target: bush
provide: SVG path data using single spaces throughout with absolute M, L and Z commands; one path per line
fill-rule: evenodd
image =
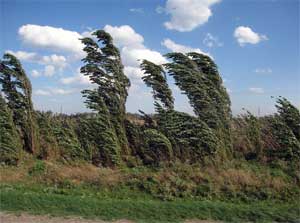
M 300 144 L 293 133 L 291 129 L 284 123 L 280 117 L 276 116 L 272 117 L 265 118 L 265 126 L 263 130 L 264 135 L 268 140 L 264 146 L 265 153 L 270 161 L 276 161 L 276 159 L 287 161 L 299 161 L 300 157 Z
M 170 161 L 172 157 L 173 153 L 172 150 L 172 146 L 170 142 L 166 136 L 154 129 L 148 129 L 144 131 L 144 138 L 145 142 L 144 147 L 144 160 L 145 164 L 148 164 L 159 165 L 160 162 L 166 161 Z
M 205 156 L 210 156 L 216 153 L 218 145 L 218 141 L 216 136 L 210 128 L 203 122 L 199 119 L 182 112 L 172 111 L 160 111 L 157 118 L 158 128 L 170 141 L 172 145 L 174 152 L 178 159 L 185 161 L 189 160 L 193 163 L 202 161 Z
M 37 160 L 31 168 L 29 169 L 28 174 L 32 176 L 38 176 L 44 174 L 46 170 L 46 166 L 44 162 L 45 161 Z

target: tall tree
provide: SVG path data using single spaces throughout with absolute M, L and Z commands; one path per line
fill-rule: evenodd
M 187 95 L 191 105 L 194 109 L 195 114 L 211 128 L 214 130 L 220 141 L 220 146 L 227 148 L 231 148 L 230 123 L 231 118 L 230 101 L 228 94 L 222 84 L 222 80 L 220 76 L 216 65 L 211 58 L 202 54 L 192 52 L 187 54 L 177 53 L 170 53 L 165 56 L 172 61 L 166 64 L 165 65 L 169 74 L 174 77 L 175 83 L 183 93 Z
M 31 83 L 21 65 L 18 59 L 14 56 L 10 54 L 5 54 L 1 62 L 0 71 L 0 83 L 2 87 L 2 91 L 7 101 L 8 106 L 13 113 L 13 119 L 15 124 L 19 130 L 21 134 L 22 138 L 24 142 L 24 149 L 32 153 L 36 152 L 36 131 L 35 126 L 34 111 L 31 97 L 32 95 L 32 90 Z
M 92 34 L 97 38 L 98 42 L 97 44 L 92 38 L 83 38 L 81 42 L 85 45 L 84 50 L 86 53 L 86 57 L 82 60 L 85 64 L 81 69 L 81 73 L 82 73 L 90 78 L 91 82 L 95 84 L 96 88 L 92 90 L 85 90 L 81 93 L 87 98 L 86 103 L 88 107 L 98 112 L 99 118 L 105 120 L 105 130 L 112 140 L 106 143 L 112 143 L 112 141 L 117 141 L 112 144 L 106 146 L 114 147 L 114 154 L 129 154 L 129 149 L 125 129 L 125 105 L 128 94 L 128 89 L 130 85 L 130 80 L 124 75 L 123 68 L 119 51 L 113 44 L 113 39 L 109 34 L 102 30 L 98 30 Z
M 158 142 L 164 142 L 163 137 L 170 140 L 170 144 L 172 145 L 172 150 L 177 158 L 186 161 L 196 162 L 204 158 L 205 156 L 214 154 L 216 150 L 217 140 L 214 133 L 207 125 L 207 124 L 198 118 L 193 117 L 185 113 L 174 111 L 174 100 L 172 96 L 172 93 L 167 83 L 165 74 L 163 68 L 151 62 L 144 60 L 141 65 L 141 67 L 144 72 L 143 80 L 147 86 L 152 87 L 152 91 L 155 102 L 156 112 L 157 110 L 156 120 L 144 113 L 144 118 L 146 127 L 155 129 L 157 133 L 151 134 L 151 138 L 155 146 L 160 149 L 154 150 L 152 147 L 145 151 L 152 151 L 156 154 L 165 154 L 165 157 L 171 157 L 165 148 L 167 148 L 166 143 L 164 147 L 158 146 Z M 196 69 L 196 64 L 192 61 L 188 60 L 191 68 Z M 147 141 L 147 134 L 145 134 L 145 141 Z M 182 78 L 185 78 L 182 73 Z
M 148 87 L 152 87 L 153 91 L 152 91 L 154 99 L 156 100 L 156 106 L 158 102 L 159 100 L 167 110 L 172 110 L 174 109 L 174 99 L 172 95 L 172 93 L 167 83 L 166 75 L 164 71 L 162 66 L 157 65 L 149 61 L 145 60 L 141 63 L 141 68 L 144 72 L 145 76 L 142 77 L 143 80 Z
M 18 159 L 18 156 L 19 152 L 22 148 L 21 141 L 16 128 L 13 121 L 12 114 L 11 110 L 8 107 L 4 99 L 0 93 L 0 162 L 11 163 L 16 163 Z

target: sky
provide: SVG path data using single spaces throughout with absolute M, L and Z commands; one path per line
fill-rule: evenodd
M 24 68 L 32 83 L 33 89 L 33 100 L 35 108 L 39 110 L 68 113 L 87 112 L 80 90 L 93 87 L 87 78 L 78 72 L 82 64 L 81 60 L 84 56 L 83 46 L 79 39 L 83 37 L 90 37 L 93 30 L 102 29 L 111 34 L 121 53 L 125 73 L 132 81 L 126 106 L 128 112 L 137 112 L 141 110 L 148 112 L 154 112 L 151 90 L 145 86 L 141 79 L 143 74 L 139 68 L 139 61 L 144 58 L 161 65 L 168 61 L 162 56 L 169 52 L 187 52 L 194 51 L 206 54 L 213 58 L 218 66 L 225 85 L 231 98 L 233 115 L 241 114 L 244 108 L 257 115 L 271 114 L 275 112 L 275 100 L 270 96 L 283 96 L 300 108 L 300 46 L 299 21 L 300 1 L 295 0 L 108 0 L 0 0 L 0 54 L 12 53 L 20 59 Z M 172 77 L 168 76 L 168 82 L 175 98 L 175 109 L 193 114 L 187 99 L 174 84 Z

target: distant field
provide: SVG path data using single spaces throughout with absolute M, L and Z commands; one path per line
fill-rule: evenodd
M 103 197 L 82 192 L 76 195 L 77 192 L 72 192 L 72 189 L 58 190 L 49 187 L 45 188 L 41 187 L 31 188 L 24 186 L 17 186 L 6 184 L 1 186 L 1 195 L 0 199 L 1 205 L 1 211 L 22 212 L 38 215 L 69 216 L 80 216 L 92 219 L 100 219 L 109 221 L 119 219 L 127 219 L 139 222 L 182 222 L 187 219 L 203 219 L 220 220 L 228 222 L 244 222 L 248 221 L 255 222 L 299 222 L 299 204 L 295 203 L 261 202 L 244 203 L 238 202 L 204 201 L 195 201 L 179 199 L 172 201 L 163 201 L 146 197 L 142 198 L 126 198 L 120 199 L 107 197 Z

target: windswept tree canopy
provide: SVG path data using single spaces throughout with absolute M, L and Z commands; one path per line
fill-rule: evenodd
M 276 102 L 278 103 L 275 105 L 278 111 L 280 117 L 285 124 L 291 129 L 298 141 L 300 141 L 300 113 L 298 109 L 293 105 L 285 98 L 283 97 L 279 97 Z
M 174 108 L 174 99 L 172 95 L 172 93 L 167 83 L 167 78 L 162 66 L 157 65 L 149 61 L 145 60 L 141 63 L 141 68 L 144 72 L 145 76 L 141 77 L 147 86 L 152 88 L 153 89 L 152 93 L 155 100 L 160 101 L 166 109 L 171 110 L 175 109 Z
M 228 127 L 228 123 L 231 116 L 230 104 L 230 100 L 225 88 L 223 87 L 221 78 L 218 72 L 217 67 L 210 57 L 193 52 L 193 53 L 184 54 L 180 53 L 170 53 L 165 56 L 172 61 L 165 65 L 170 75 L 174 77 L 175 83 L 183 93 L 187 95 L 191 105 L 194 109 L 195 114 L 210 127 L 216 129 L 224 126 Z
M 34 115 L 34 111 L 31 97 L 32 95 L 32 88 L 31 83 L 21 65 L 18 59 L 14 56 L 10 54 L 5 54 L 1 61 L 0 72 L 0 83 L 2 87 L 2 91 L 7 101 L 8 107 L 12 110 L 13 114 L 13 119 L 16 126 L 20 129 L 24 143 L 24 149 L 32 153 L 36 151 L 36 135 Z
M 0 93 L 0 162 L 10 163 L 14 163 L 18 161 L 18 154 L 20 151 L 22 147 L 20 138 L 16 128 L 14 124 L 12 116 L 12 112 L 8 107 L 4 99 Z
M 166 54 L 166 57 L 172 61 L 164 65 L 171 76 L 174 77 L 175 83 L 183 93 L 187 95 L 190 103 L 193 108 L 195 113 L 201 121 L 205 122 L 208 126 L 214 130 L 220 142 L 220 146 L 229 151 L 231 148 L 231 142 L 230 125 L 231 117 L 230 100 L 225 88 L 222 83 L 222 80 L 220 76 L 216 65 L 211 58 L 205 55 L 194 52 L 185 54 L 181 53 L 172 53 Z
M 121 161 L 121 154 L 128 154 L 129 152 L 128 142 L 126 136 L 124 121 L 125 121 L 125 105 L 128 94 L 128 89 L 130 86 L 130 82 L 124 73 L 119 51 L 113 44 L 113 39 L 109 34 L 102 30 L 98 30 L 92 34 L 98 39 L 98 44 L 92 38 L 83 38 L 81 42 L 85 45 L 84 50 L 86 53 L 86 57 L 82 60 L 85 64 L 81 69 L 81 73 L 89 77 L 95 88 L 91 90 L 86 90 L 82 91 L 84 97 L 86 97 L 86 101 L 87 107 L 92 109 L 98 112 L 98 119 L 102 121 L 102 130 L 98 132 L 98 136 L 102 143 L 99 145 L 100 154 L 101 157 L 105 156 L 107 160 L 112 159 L 106 163 L 116 164 Z

